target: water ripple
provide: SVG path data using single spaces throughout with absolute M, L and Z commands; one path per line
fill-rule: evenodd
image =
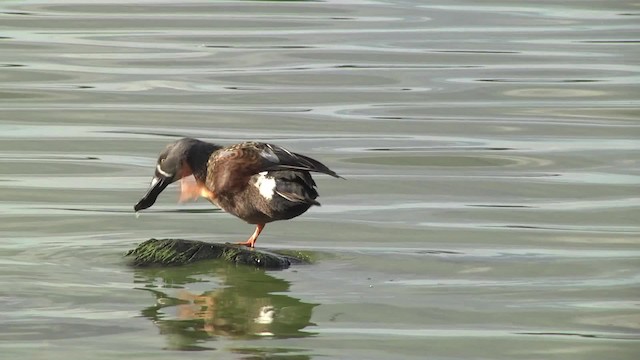
M 637 358 L 637 302 L 640 219 L 638 118 L 637 9 L 626 3 L 568 2 L 563 4 L 502 2 L 498 5 L 464 0 L 455 3 L 428 4 L 415 1 L 189 1 L 148 0 L 46 1 L 3 1 L 0 8 L 2 54 L 0 84 L 0 271 L 1 337 L 15 341 L 0 345 L 8 358 L 34 358 L 34 351 L 45 350 L 48 358 L 73 358 L 88 351 L 101 357 L 184 358 L 180 350 L 212 350 L 222 357 L 265 358 L 518 358 L 563 357 L 568 359 Z M 269 224 L 258 246 L 307 250 L 319 258 L 315 264 L 290 271 L 264 273 L 206 263 L 171 269 L 130 269 L 123 264 L 122 252 L 151 237 L 197 238 L 207 241 L 236 241 L 247 237 L 252 228 L 205 202 L 179 206 L 172 186 L 152 209 L 136 220 L 132 206 L 147 188 L 159 150 L 182 135 L 226 144 L 248 139 L 273 142 L 321 160 L 349 180 L 339 181 L 316 175 L 322 204 L 293 221 Z M 279 327 L 269 327 L 259 310 L 271 309 Z

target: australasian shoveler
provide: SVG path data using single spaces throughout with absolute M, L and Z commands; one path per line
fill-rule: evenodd
M 181 200 L 205 198 L 225 211 L 251 224 L 257 225 L 254 233 L 244 242 L 238 243 L 252 248 L 266 223 L 294 218 L 304 213 L 313 205 L 320 205 L 317 199 L 316 185 L 309 172 L 319 172 L 338 178 L 340 176 L 315 159 L 292 152 L 276 145 L 258 142 L 245 142 L 225 147 L 191 138 L 183 138 L 167 146 L 158 159 L 150 187 L 145 195 L 134 207 L 135 212 L 151 207 L 161 192 L 171 183 L 181 180 Z M 194 175 L 195 183 L 185 180 L 190 175 Z

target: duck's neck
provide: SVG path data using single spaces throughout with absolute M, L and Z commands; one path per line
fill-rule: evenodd
M 204 183 L 206 179 L 207 173 L 207 167 L 208 161 L 212 153 L 222 148 L 222 146 L 206 142 L 200 141 L 193 145 L 189 150 L 188 158 L 188 162 L 193 174 L 197 181 Z

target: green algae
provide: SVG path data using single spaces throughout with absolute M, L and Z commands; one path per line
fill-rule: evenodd
M 209 243 L 200 241 L 180 239 L 150 239 L 138 245 L 135 249 L 128 251 L 125 255 L 131 265 L 135 267 L 164 266 L 178 266 L 192 263 L 197 261 L 218 259 L 227 262 L 242 265 L 248 265 L 260 268 L 271 269 L 286 269 L 292 264 L 308 264 L 313 262 L 313 256 L 306 252 L 285 250 L 269 251 L 255 249 L 228 243 Z

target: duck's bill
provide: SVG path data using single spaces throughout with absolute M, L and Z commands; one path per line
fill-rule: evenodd
M 152 179 L 151 184 L 147 192 L 144 196 L 138 203 L 134 205 L 134 210 L 137 212 L 148 208 L 152 206 L 155 202 L 160 193 L 170 184 L 170 179 L 163 177 L 157 177 L 157 176 Z

